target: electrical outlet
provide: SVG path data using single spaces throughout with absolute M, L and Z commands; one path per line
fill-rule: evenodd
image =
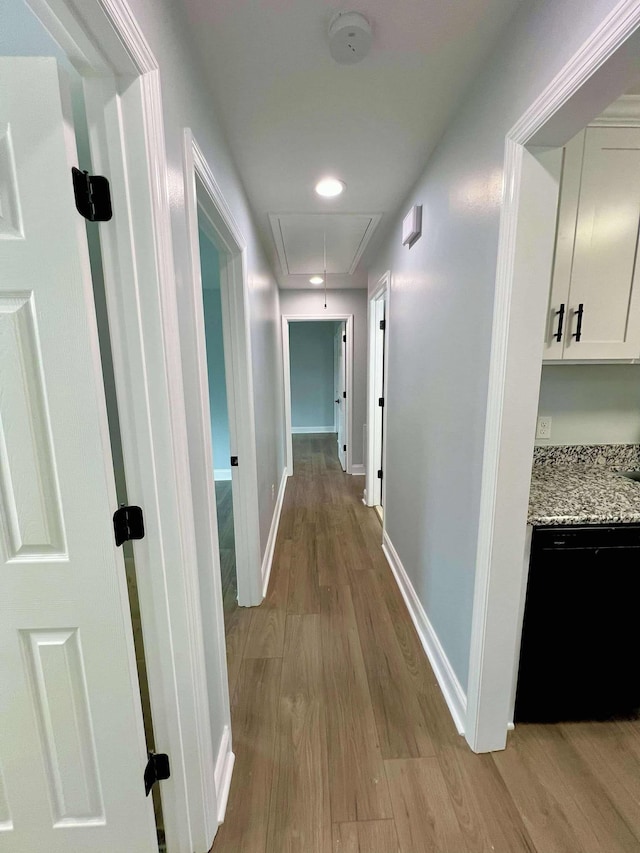
M 275 484 L 272 483 L 271 488 L 271 495 L 273 501 L 275 497 Z
M 537 418 L 536 439 L 551 439 L 551 432 L 552 418 L 549 416 L 541 416 Z

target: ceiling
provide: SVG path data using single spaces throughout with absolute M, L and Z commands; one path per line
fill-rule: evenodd
M 520 0 L 357 0 L 342 6 L 319 0 L 184 0 L 192 27 L 232 151 L 281 287 L 310 287 L 307 272 L 322 273 L 321 250 L 326 229 L 328 287 L 366 287 L 367 281 L 359 237 L 373 245 L 387 217 L 395 212 L 423 170 L 428 157 L 464 93 Z M 339 65 L 332 60 L 327 41 L 327 26 L 335 11 L 358 11 L 368 17 L 374 31 L 371 53 L 359 65 Z M 320 199 L 314 192 L 315 181 L 329 173 L 346 182 L 346 191 L 337 199 Z M 334 222 L 329 214 L 344 216 Z

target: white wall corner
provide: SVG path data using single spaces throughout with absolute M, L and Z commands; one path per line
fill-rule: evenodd
M 282 474 L 271 525 L 262 565 L 263 596 L 266 596 L 268 588 L 276 542 L 282 508 L 289 474 L 286 466 Z
M 231 748 L 231 734 L 229 725 L 225 725 L 221 739 L 215 766 L 215 774 L 214 772 L 217 807 L 217 815 L 218 825 L 223 822 L 225 815 L 235 760 L 235 756 Z
M 459 734 L 463 736 L 467 710 L 467 697 L 455 673 L 447 656 L 388 535 L 385 530 L 383 537 L 383 551 L 394 575 L 422 645 L 433 670 Z
M 365 464 L 353 464 L 351 467 L 351 475 L 356 476 L 365 476 L 366 472 Z

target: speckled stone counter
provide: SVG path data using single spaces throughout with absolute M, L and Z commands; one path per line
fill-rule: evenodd
M 640 445 L 599 445 L 593 446 L 539 447 L 535 449 L 527 523 L 534 525 L 567 525 L 611 523 L 640 523 L 640 483 L 620 476 L 619 471 L 640 470 Z

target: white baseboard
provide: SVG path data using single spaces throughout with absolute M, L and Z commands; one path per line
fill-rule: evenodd
M 423 647 L 431 665 L 459 734 L 464 734 L 467 709 L 467 698 L 438 638 L 392 543 L 385 530 L 383 537 L 383 550 L 397 582 Z
M 214 469 L 214 481 L 232 481 L 232 472 L 230 468 L 228 469 Z
M 266 596 L 271 572 L 273 558 L 281 514 L 288 477 L 288 475 L 286 467 L 283 471 L 279 488 L 275 507 L 264 556 L 262 566 L 263 596 Z
M 214 778 L 216 794 L 218 824 L 222 823 L 225 816 L 235 759 L 235 755 L 231 750 L 231 735 L 229 726 L 225 726 L 221 740 L 215 767 Z
M 351 475 L 356 476 L 366 476 L 365 464 L 352 464 L 351 469 Z
M 329 426 L 307 427 L 292 427 L 292 434 L 313 434 L 315 433 L 320 434 L 337 433 L 334 425 Z

